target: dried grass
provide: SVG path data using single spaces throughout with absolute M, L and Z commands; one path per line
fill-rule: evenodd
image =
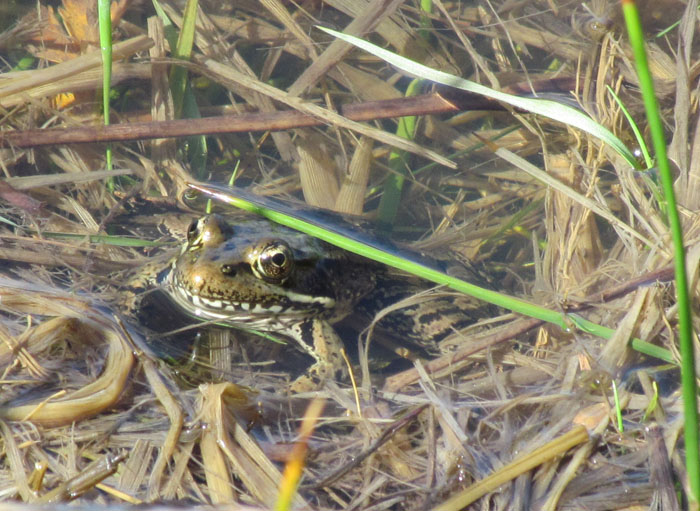
M 674 485 L 684 477 L 677 373 L 629 350 L 631 335 L 659 344 L 676 354 L 673 291 L 671 284 L 640 285 L 638 278 L 670 264 L 664 217 L 645 179 L 577 132 L 525 116 L 480 113 L 422 120 L 416 141 L 399 142 L 416 156 L 411 169 L 450 157 L 454 170 L 439 166 L 410 176 L 399 217 L 420 250 L 487 267 L 499 289 L 554 308 L 579 307 L 588 319 L 617 329 L 609 343 L 582 332 L 564 332 L 527 319 L 504 316 L 498 324 L 454 334 L 443 356 L 397 372 L 379 372 L 361 347 L 356 393 L 344 382 L 330 382 L 318 394 L 328 401 L 309 445 L 306 470 L 294 509 L 430 509 L 537 449 L 585 426 L 591 439 L 556 458 L 537 461 L 529 472 L 510 476 L 470 505 L 468 509 L 633 509 L 639 505 L 674 510 Z M 189 176 L 173 141 L 114 146 L 114 161 L 144 179 L 120 181 L 114 194 L 84 177 L 102 166 L 102 148 L 51 146 L 34 151 L 0 147 L 3 173 L 14 180 L 56 172 L 61 181 L 9 182 L 15 189 L 0 188 L 4 216 L 17 224 L 0 224 L 0 363 L 2 370 L 0 499 L 25 503 L 20 509 L 77 498 L 80 503 L 108 507 L 123 503 L 183 501 L 188 504 L 271 507 L 308 398 L 284 394 L 290 376 L 272 360 L 298 362 L 285 346 L 226 331 L 207 367 L 181 360 L 170 365 L 157 358 L 163 347 L 144 340 L 144 329 L 123 313 L 125 272 L 147 260 L 135 249 L 51 239 L 49 231 L 104 235 L 106 227 L 152 239 L 160 238 L 159 228 L 173 226 L 181 233 L 188 220 L 172 210 L 159 211 L 181 193 Z M 531 11 L 507 2 L 475 6 L 437 2 L 427 43 L 418 32 L 422 15 L 412 5 L 336 2 L 298 5 L 271 1 L 238 3 L 234 13 L 214 3 L 201 5 L 194 70 L 221 84 L 216 92 L 236 109 L 275 110 L 281 103 L 322 117 L 329 126 L 260 136 L 223 135 L 211 143 L 211 161 L 241 160 L 241 178 L 253 181 L 256 192 L 300 198 L 346 211 L 373 211 L 386 168 L 387 143 L 398 143 L 385 125 L 351 122 L 335 113 L 337 103 L 401 96 L 402 78 L 383 64 L 313 30 L 314 23 L 346 26 L 354 17 L 357 33 L 376 37 L 396 51 L 441 69 L 500 85 L 557 76 L 576 77 L 580 105 L 624 137 L 628 129 L 603 86 L 611 84 L 639 120 L 634 75 L 615 15 L 603 2 Z M 697 108 L 696 72 L 700 68 L 689 48 L 674 54 L 676 34 L 650 52 L 668 122 L 676 126 L 672 155 L 680 164 L 679 185 L 695 294 L 700 256 L 697 187 L 700 139 L 689 122 Z M 42 69 L 0 75 L 1 130 L 97 123 L 99 118 L 83 97 L 68 107 L 56 107 L 55 94 L 94 88 L 95 53 L 87 47 L 64 63 Z M 141 110 L 123 115 L 171 119 L 174 111 L 167 83 L 166 51 L 159 19 L 135 21 L 142 13 L 127 11 L 132 17 L 117 28 L 127 48 L 122 58 L 136 54 L 144 59 L 119 65 L 138 86 L 131 89 Z M 470 135 L 473 130 L 484 140 L 503 132 L 496 144 L 526 158 L 562 186 L 549 188 L 493 154 Z M 0 52 L 21 45 L 31 52 L 60 51 L 23 21 L 0 38 Z M 611 382 L 618 387 L 625 431 L 615 422 Z M 155 190 L 165 198 L 144 209 L 133 197 Z M 288 93 L 269 84 L 273 77 L 293 82 Z M 692 46 L 693 23 L 683 23 L 682 39 Z M 608 301 L 604 291 L 637 282 Z M 212 165 L 213 180 L 224 181 L 227 173 Z M 557 58 L 556 71 L 534 68 Z M 175 23 L 180 23 L 176 7 L 164 5 Z M 592 214 L 591 204 L 616 224 Z

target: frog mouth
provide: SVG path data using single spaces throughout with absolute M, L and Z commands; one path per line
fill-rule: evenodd
M 171 272 L 170 277 L 165 284 L 169 294 L 180 307 L 198 317 L 242 323 L 263 321 L 267 318 L 272 318 L 313 316 L 332 309 L 335 305 L 335 300 L 329 297 L 313 297 L 284 290 L 278 297 L 277 303 L 256 303 L 218 298 L 210 298 L 191 292 L 187 286 L 180 280 L 175 272 Z

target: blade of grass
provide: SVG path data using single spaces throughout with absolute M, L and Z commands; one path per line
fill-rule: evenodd
M 659 403 L 659 395 L 658 386 L 655 380 L 652 380 L 652 384 L 653 394 L 646 408 L 641 422 L 647 422 L 648 419 L 657 407 Z
M 180 60 L 190 60 L 194 43 L 198 2 L 197 0 L 187 0 L 182 20 L 182 27 L 178 35 L 175 27 L 157 0 L 152 1 L 157 14 L 163 22 L 165 34 L 171 48 L 175 48 L 173 55 Z M 202 117 L 189 82 L 187 69 L 182 66 L 172 66 L 169 78 L 175 110 L 175 119 L 188 118 L 197 119 Z M 205 168 L 208 149 L 205 135 L 186 137 L 185 142 L 185 149 L 190 167 L 196 176 L 201 176 Z
M 110 125 L 110 98 L 111 86 L 112 64 L 112 28 L 110 6 L 112 1 L 108 0 L 98 0 L 98 17 L 99 33 L 102 59 L 103 81 L 103 92 L 102 96 L 104 125 Z M 108 144 L 106 150 L 106 170 L 112 170 L 112 152 L 111 145 Z
M 678 214 L 671 170 L 667 156 L 665 136 L 646 55 L 643 31 L 638 10 L 633 0 L 623 0 L 622 7 L 631 47 L 633 51 L 643 99 L 667 206 L 668 219 L 674 250 L 675 277 L 678 311 L 678 330 L 681 358 L 681 376 L 685 426 L 686 467 L 688 480 L 688 500 L 691 507 L 697 510 L 700 497 L 700 440 L 698 421 L 696 375 L 690 305 L 689 301 L 682 228 Z
M 59 232 L 43 231 L 42 236 L 51 239 L 57 239 L 74 240 L 80 242 L 86 241 L 93 244 L 102 244 L 123 247 L 155 247 L 163 245 L 163 243 L 136 238 L 108 235 L 91 235 Z M 30 230 L 27 232 L 36 232 Z
M 430 17 L 432 10 L 432 0 L 420 0 L 420 24 L 419 35 L 424 41 L 429 42 L 434 30 Z
M 408 172 L 408 152 L 403 150 L 393 149 L 389 156 L 389 166 L 393 171 L 389 176 L 384 184 L 382 197 L 380 201 L 378 215 L 380 226 L 389 230 L 393 224 L 397 213 L 406 173 Z M 396 135 L 409 140 L 413 140 L 415 133 L 417 116 L 407 116 L 399 118 Z M 409 85 L 404 96 L 409 97 L 419 94 L 423 80 L 414 79 Z
M 309 439 L 313 432 L 325 405 L 325 401 L 321 399 L 313 399 L 309 405 L 304 415 L 299 433 L 299 438 L 295 443 L 283 474 L 278 496 L 274 509 L 276 511 L 287 511 L 291 509 L 294 497 L 303 472 Z
M 452 87 L 482 95 L 548 118 L 561 122 L 589 133 L 609 145 L 633 167 L 638 168 L 639 164 L 631 151 L 626 147 L 622 141 L 606 128 L 596 122 L 586 114 L 572 107 L 550 100 L 521 97 L 501 92 L 451 74 L 433 69 L 391 52 L 364 40 L 319 26 L 318 28 L 331 35 L 356 46 L 376 56 L 402 70 L 413 75 Z
M 650 153 L 649 148 L 637 124 L 634 120 L 629 111 L 614 90 L 609 85 L 605 85 L 608 91 L 620 108 L 631 128 L 644 158 L 647 168 L 651 168 L 653 165 L 653 160 Z
M 173 91 L 173 97 L 177 118 L 188 118 L 197 119 L 201 116 L 188 76 L 187 70 L 181 66 L 173 66 L 171 76 Z M 194 43 L 194 38 L 196 30 L 196 24 L 198 0 L 187 0 L 183 16 L 181 32 L 178 39 L 175 57 L 184 60 L 190 60 Z M 191 168 L 195 175 L 199 176 L 203 175 L 206 165 L 207 145 L 205 136 L 196 136 L 186 139 L 186 148 L 188 160 Z
M 605 339 L 611 339 L 615 330 L 597 324 L 587 320 L 581 316 L 575 313 L 569 313 L 568 318 L 578 330 L 598 336 Z M 668 350 L 656 345 L 635 338 L 630 341 L 631 347 L 639 352 L 670 363 L 675 364 L 676 362 L 672 353 Z
M 183 16 L 182 25 L 174 52 L 174 57 L 186 61 L 190 59 L 193 46 L 198 2 L 197 0 L 187 0 Z M 181 66 L 173 66 L 170 73 L 170 83 L 175 109 L 175 118 L 181 118 L 183 111 L 184 100 L 188 75 L 187 69 Z
M 188 186 L 228 204 L 265 217 L 275 222 L 300 231 L 354 253 L 418 276 L 435 283 L 447 286 L 476 298 L 525 315 L 558 325 L 563 329 L 567 329 L 572 325 L 561 312 L 552 311 L 529 302 L 486 289 L 448 275 L 441 271 L 415 261 L 401 257 L 390 252 L 352 239 L 309 222 L 259 205 L 253 202 L 231 194 L 231 190 L 227 190 L 214 185 L 189 183 Z
M 188 186 L 220 201 L 262 216 L 272 221 L 300 231 L 359 255 L 399 269 L 438 284 L 443 285 L 500 307 L 554 324 L 567 331 L 573 328 L 610 340 L 616 330 L 598 325 L 575 314 L 566 314 L 544 308 L 534 304 L 487 289 L 483 288 L 448 275 L 441 271 L 412 260 L 394 254 L 382 248 L 370 245 L 321 227 L 297 217 L 265 207 L 258 203 L 234 195 L 232 190 L 214 185 L 189 183 Z M 674 363 L 673 356 L 669 351 L 638 339 L 632 339 L 631 344 L 634 349 L 669 362 Z
M 153 0 L 152 3 L 155 11 L 157 15 L 161 20 L 163 24 L 164 32 L 166 38 L 171 49 L 172 48 L 176 48 L 178 38 L 177 29 L 161 6 L 158 0 Z
M 618 389 L 615 380 L 613 380 L 612 383 L 613 396 L 614 406 L 617 423 L 618 430 L 620 433 L 624 433 L 624 425 L 622 413 L 622 406 L 620 401 Z
M 650 152 L 650 149 L 643 136 L 637 124 L 624 104 L 618 96 L 610 86 L 606 85 L 608 91 L 620 108 L 623 114 L 627 120 L 635 136 L 635 138 L 644 158 L 647 169 L 653 168 L 653 159 Z M 644 181 L 647 185 L 652 193 L 661 211 L 665 212 L 666 205 L 661 191 L 655 182 L 653 182 L 648 172 L 642 171 L 641 176 Z

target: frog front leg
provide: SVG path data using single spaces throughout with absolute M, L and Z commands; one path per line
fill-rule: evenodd
M 339 373 L 346 375 L 346 365 L 342 356 L 343 343 L 331 325 L 326 321 L 314 318 L 293 325 L 287 330 L 288 334 L 298 342 L 304 352 L 313 357 L 315 361 L 304 374 L 300 376 L 291 384 L 290 389 L 293 393 L 305 392 L 317 389 L 324 380 L 335 377 Z

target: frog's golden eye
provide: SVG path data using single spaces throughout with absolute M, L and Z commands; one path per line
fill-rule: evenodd
M 256 262 L 256 266 L 257 272 L 263 279 L 280 282 L 287 278 L 291 272 L 293 267 L 293 256 L 290 248 L 285 242 L 275 241 L 262 248 Z

